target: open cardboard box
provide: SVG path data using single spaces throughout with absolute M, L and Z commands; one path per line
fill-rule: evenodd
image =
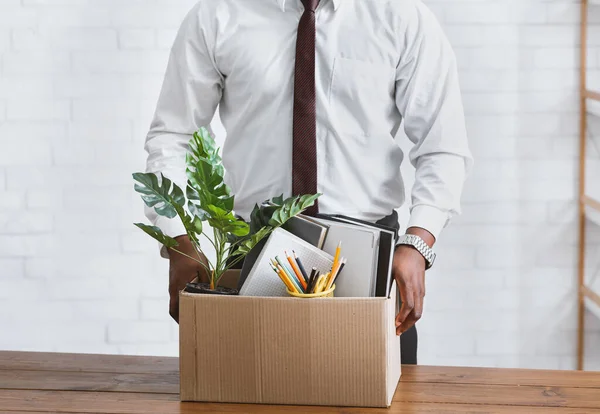
M 394 320 L 397 308 L 395 284 L 390 298 L 326 298 L 304 299 L 295 298 L 200 295 L 181 292 L 180 297 L 180 368 L 181 400 L 185 401 L 374 407 L 389 407 L 401 374 L 399 337 L 395 333 Z M 223 277 L 221 285 L 236 288 L 239 272 L 233 271 Z

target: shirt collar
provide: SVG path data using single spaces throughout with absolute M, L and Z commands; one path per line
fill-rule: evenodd
M 280 6 L 282 10 L 282 11 L 286 12 L 285 11 L 286 2 L 291 0 L 276 0 L 277 2 Z M 333 4 L 334 10 L 335 12 L 337 10 L 342 0 L 333 0 Z M 325 0 L 320 0 L 323 1 Z

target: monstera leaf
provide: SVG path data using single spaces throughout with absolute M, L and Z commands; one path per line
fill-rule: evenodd
M 197 207 L 205 211 L 209 212 L 209 206 L 213 205 L 229 212 L 233 210 L 234 200 L 230 189 L 224 182 L 224 170 L 219 152 L 212 137 L 206 128 L 202 128 L 195 134 L 190 142 L 189 151 L 186 156 L 188 184 L 186 191 L 187 197 L 190 203 L 196 204 Z
M 272 232 L 274 228 L 267 227 L 263 227 L 257 232 L 246 238 L 241 241 L 235 250 L 231 253 L 231 257 L 242 256 L 246 256 L 258 243 Z
M 183 206 L 185 203 L 185 198 L 182 190 L 175 184 L 161 174 L 160 175 L 161 180 L 159 181 L 157 175 L 153 173 L 133 173 L 133 179 L 138 182 L 134 185 L 135 191 L 139 192 L 146 205 L 154 209 L 158 215 L 173 218 L 177 215 L 175 205 Z
M 228 233 L 240 237 L 248 235 L 250 229 L 248 224 L 242 220 L 237 219 L 233 213 L 222 209 L 216 206 L 212 205 L 209 208 L 209 212 L 211 216 L 208 220 L 209 225 L 214 228 L 225 234 Z
M 178 246 L 178 242 L 175 239 L 165 235 L 158 227 L 154 226 L 147 225 L 142 223 L 135 223 L 134 225 L 136 226 L 152 237 L 159 242 L 168 248 L 170 248 Z
M 297 215 L 309 207 L 313 205 L 316 200 L 322 194 L 318 194 L 314 195 L 307 195 L 291 197 L 283 201 L 274 212 L 269 221 L 269 225 L 272 227 L 278 227 L 282 225 L 292 217 Z M 282 201 L 278 197 L 278 201 Z

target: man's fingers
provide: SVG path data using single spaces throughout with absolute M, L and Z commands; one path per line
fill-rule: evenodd
M 171 297 L 169 305 L 169 313 L 171 317 L 175 320 L 175 322 L 179 323 L 179 301 L 178 297 L 174 298 L 175 297 Z
M 396 318 L 396 328 L 397 334 L 399 334 L 406 319 L 410 314 L 413 310 L 415 305 L 414 298 L 414 294 L 413 290 L 410 286 L 406 286 L 401 287 L 400 291 L 402 303 L 401 309 Z
M 423 298 L 421 294 L 416 294 L 415 297 L 415 302 L 414 300 L 415 305 L 412 311 L 408 316 L 405 321 L 400 327 L 401 334 L 405 332 L 409 329 L 416 324 L 417 321 L 421 318 L 423 310 Z

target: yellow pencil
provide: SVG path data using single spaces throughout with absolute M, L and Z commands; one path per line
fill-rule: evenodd
M 341 241 L 340 241 L 337 246 L 336 250 L 332 267 L 332 271 L 335 268 L 338 263 L 340 258 L 341 248 Z
M 342 260 L 341 259 L 328 275 L 328 277 L 326 281 L 325 290 L 330 289 L 341 266 L 342 262 Z
M 280 267 L 279 266 L 278 273 L 279 277 L 280 277 L 288 289 L 290 291 L 296 293 L 300 293 L 293 283 L 290 281 L 284 270 Z

